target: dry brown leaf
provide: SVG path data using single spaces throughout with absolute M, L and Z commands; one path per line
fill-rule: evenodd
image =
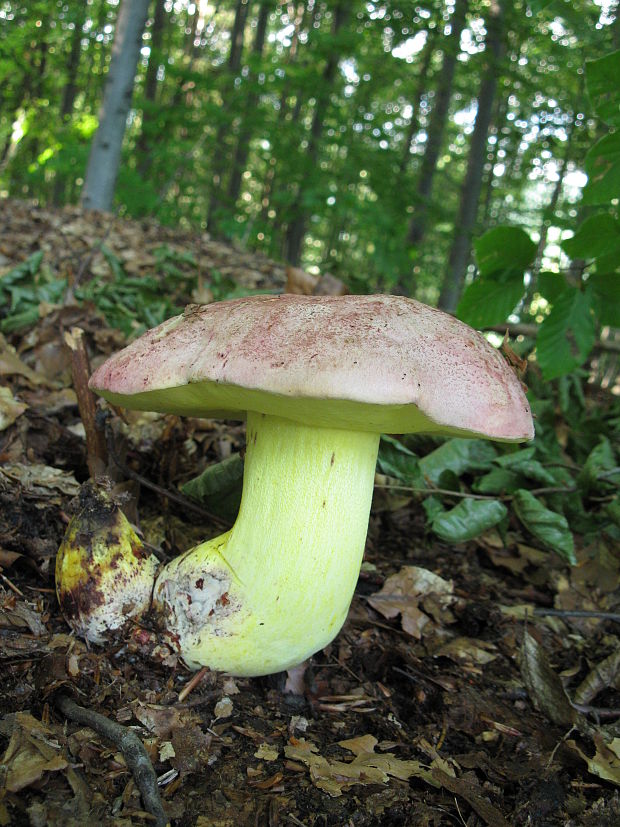
M 0 431 L 4 430 L 16 421 L 17 419 L 28 407 L 25 403 L 15 399 L 9 387 L 0 386 Z
M 136 718 L 151 732 L 163 739 L 167 739 L 173 730 L 177 729 L 196 722 L 196 717 L 187 711 L 178 709 L 170 706 L 162 706 L 139 702 L 134 705 L 133 711 Z
M 494 660 L 498 655 L 496 646 L 492 643 L 481 640 L 463 637 L 457 637 L 444 644 L 437 650 L 433 653 L 437 657 L 442 656 L 450 659 L 457 663 L 472 666 L 482 666 Z
M 17 792 L 40 780 L 45 773 L 66 769 L 69 763 L 60 753 L 60 746 L 52 741 L 53 734 L 41 723 L 28 713 L 15 713 L 15 725 L 7 748 L 1 763 L 6 766 L 5 788 L 11 792 Z
M 589 772 L 620 787 L 620 738 L 615 738 L 607 744 L 600 733 L 595 733 L 593 739 L 596 749 L 595 755 L 591 758 L 580 749 L 573 739 L 565 743 L 582 758 L 586 762 Z
M 13 347 L 10 346 L 2 334 L 0 334 L 0 375 L 20 375 L 24 377 L 33 385 L 43 385 L 48 384 L 47 379 L 42 375 L 34 371 L 18 357 Z
M 0 467 L 0 473 L 13 482 L 19 482 L 28 495 L 38 497 L 48 497 L 51 489 L 69 496 L 77 496 L 80 490 L 80 486 L 73 474 L 52 466 L 36 463 L 29 464 L 17 463 L 6 463 Z
M 620 649 L 613 652 L 606 658 L 594 667 L 574 692 L 574 701 L 579 704 L 587 704 L 602 691 L 609 688 L 620 689 Z
M 428 570 L 417 566 L 405 566 L 397 573 L 387 578 L 381 590 L 368 598 L 369 605 L 385 617 L 391 619 L 401 614 L 401 623 L 403 630 L 417 639 L 421 638 L 424 627 L 431 622 L 431 618 L 418 607 L 425 598 L 438 600 L 440 606 L 447 607 L 453 600 L 453 584 Z
M 372 735 L 350 740 L 356 752 L 355 757 L 350 763 L 332 759 L 327 759 L 317 754 L 319 750 L 314 743 L 303 739 L 291 738 L 291 744 L 285 747 L 285 754 L 287 758 L 300 762 L 309 767 L 311 780 L 317 787 L 333 797 L 338 797 L 355 784 L 387 784 L 390 776 L 405 780 L 413 776 L 420 778 L 433 786 L 437 786 L 429 770 L 415 760 L 406 761 L 399 759 L 392 753 L 378 755 L 371 751 L 360 751 L 363 743 L 374 746 L 377 742 Z

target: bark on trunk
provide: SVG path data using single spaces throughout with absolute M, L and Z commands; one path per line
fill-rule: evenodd
M 119 10 L 109 71 L 105 86 L 103 100 L 99 114 L 99 125 L 92 143 L 81 200 L 84 209 L 97 209 L 107 211 L 111 210 L 120 162 L 122 145 L 133 92 L 134 81 L 142 42 L 142 35 L 148 14 L 149 0 L 124 0 Z
M 159 60 L 162 49 L 166 17 L 164 0 L 156 0 L 151 35 L 151 47 L 144 88 L 144 97 L 146 104 L 143 110 L 141 132 L 136 144 L 137 156 L 140 160 L 138 165 L 138 169 L 142 177 L 146 178 L 152 165 L 151 146 L 151 141 L 149 133 L 152 129 L 153 119 L 153 110 L 157 95 Z
M 506 0 L 495 0 L 490 6 L 487 18 L 486 63 L 482 76 L 479 91 L 477 113 L 468 156 L 467 170 L 461 192 L 459 212 L 455 225 L 456 229 L 439 300 L 439 307 L 449 312 L 455 311 L 463 286 L 470 255 L 472 234 L 475 226 L 483 175 L 488 133 L 492 115 L 493 105 L 497 84 L 498 66 L 504 50 L 503 27 L 503 19 Z
M 423 239 L 426 229 L 436 168 L 442 145 L 452 91 L 455 70 L 460 47 L 461 34 L 464 27 L 468 6 L 468 0 L 457 0 L 451 20 L 451 31 L 446 43 L 442 65 L 436 90 L 435 102 L 431 114 L 425 151 L 416 188 L 414 213 L 409 228 L 408 240 L 411 245 L 418 246 Z
M 322 78 L 321 91 L 317 96 L 310 132 L 307 151 L 307 156 L 314 168 L 317 161 L 320 139 L 322 134 L 325 117 L 329 102 L 329 98 L 341 54 L 334 48 L 328 55 Z M 307 216 L 302 207 L 301 201 L 302 191 L 300 190 L 292 206 L 293 217 L 287 228 L 285 257 L 288 262 L 295 266 L 299 265 L 306 228 Z M 340 2 L 334 9 L 332 32 L 335 36 L 348 18 L 349 10 L 346 3 Z
M 212 185 L 207 214 L 207 225 L 210 232 L 214 235 L 218 235 L 218 212 L 221 207 L 221 194 L 222 181 L 227 159 L 225 143 L 225 137 L 230 129 L 230 104 L 229 100 L 235 76 L 240 71 L 245 29 L 251 0 L 237 0 L 234 22 L 231 31 L 231 43 L 227 66 L 228 70 L 228 83 L 224 85 L 222 109 L 223 117 L 216 134 L 214 146 Z
M 429 32 L 421 57 L 421 63 L 412 104 L 412 115 L 405 138 L 403 151 L 398 168 L 399 177 L 403 175 L 409 163 L 411 152 L 415 138 L 420 129 L 420 109 L 423 96 L 428 86 L 428 75 L 433 54 L 435 50 L 435 28 Z
M 246 167 L 252 132 L 250 121 L 259 99 L 258 88 L 254 79 L 254 86 L 246 101 L 245 115 L 238 138 L 227 192 L 229 204 L 234 207 L 240 193 L 243 172 Z M 265 40 L 268 20 L 273 6 L 272 0 L 263 0 L 260 7 L 255 37 L 252 51 L 257 61 L 262 56 Z

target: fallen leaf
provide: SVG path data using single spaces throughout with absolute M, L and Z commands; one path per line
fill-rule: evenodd
M 521 653 L 521 672 L 527 689 L 534 706 L 549 718 L 553 723 L 569 727 L 581 722 L 581 717 L 571 704 L 558 675 L 551 669 L 544 651 L 536 639 L 525 628 Z M 582 730 L 588 728 L 583 721 Z
M 580 749 L 573 739 L 565 743 L 582 758 L 586 762 L 589 772 L 620 787 L 620 738 L 615 738 L 606 744 L 601 734 L 595 733 L 593 739 L 596 749 L 595 755 L 591 758 Z
M 214 708 L 215 719 L 231 717 L 233 709 L 233 704 L 232 700 L 228 696 L 224 696 L 221 700 L 217 702 Z
M 460 664 L 481 666 L 493 661 L 498 655 L 496 646 L 492 643 L 481 640 L 462 637 L 457 637 L 446 643 L 433 653 L 435 657 L 444 656 Z
M 36 497 L 48 497 L 50 488 L 68 496 L 76 496 L 80 490 L 80 486 L 73 474 L 54 467 L 37 463 L 28 464 L 18 463 L 6 463 L 0 467 L 0 473 L 10 480 L 21 484 L 26 494 Z
M 28 407 L 25 403 L 21 402 L 14 398 L 9 387 L 0 386 L 0 431 L 4 430 L 16 421 L 17 419 Z
M 1 762 L 6 768 L 6 774 L 4 784 L 8 792 L 17 792 L 40 780 L 46 772 L 53 772 L 66 769 L 69 763 L 60 753 L 60 748 L 56 749 L 50 745 L 50 732 L 38 721 L 28 713 L 15 713 L 15 725 L 6 751 Z
M 277 759 L 279 755 L 279 749 L 276 747 L 267 743 L 261 743 L 258 748 L 254 755 L 256 758 L 267 761 L 273 761 Z
M 406 761 L 399 759 L 392 753 L 378 755 L 371 751 L 359 751 L 350 763 L 332 759 L 327 759 L 317 754 L 318 750 L 314 743 L 303 739 L 291 738 L 291 743 L 285 747 L 285 754 L 287 758 L 300 762 L 309 767 L 311 780 L 317 787 L 333 797 L 338 797 L 352 785 L 387 784 L 390 776 L 405 780 L 413 776 L 420 778 L 433 786 L 437 786 L 430 771 L 417 761 L 413 760 Z M 377 742 L 373 736 L 363 736 L 351 741 L 354 750 L 361 750 L 363 743 L 374 746 Z
M 381 590 L 368 598 L 369 605 L 389 620 L 401 614 L 401 628 L 413 637 L 420 639 L 425 626 L 431 622 L 431 618 L 418 607 L 425 598 L 439 598 L 440 605 L 447 606 L 452 602 L 453 584 L 428 570 L 417 566 L 405 566 L 397 573 L 387 578 Z

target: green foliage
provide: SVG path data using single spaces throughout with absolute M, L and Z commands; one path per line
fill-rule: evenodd
M 506 517 L 508 510 L 506 506 L 498 500 L 490 499 L 486 500 L 464 499 L 452 509 L 438 513 L 433 519 L 431 525 L 432 531 L 444 541 L 452 543 L 461 543 L 473 539 L 502 522 Z
M 525 447 L 494 444 L 479 440 L 449 439 L 421 458 L 393 438 L 382 438 L 379 455 L 379 466 L 382 472 L 398 481 L 396 502 L 402 505 L 402 495 L 409 487 L 414 498 L 422 498 L 428 530 L 448 543 L 459 543 L 474 539 L 495 526 L 506 541 L 520 534 L 574 564 L 577 560 L 575 533 L 581 536 L 582 548 L 590 546 L 594 554 L 607 539 L 620 540 L 618 499 L 620 487 L 620 469 L 615 445 L 620 444 L 620 399 L 611 399 L 606 409 L 593 409 L 584 396 L 579 379 L 573 374 L 558 380 L 563 393 L 556 401 L 545 399 L 534 402 L 533 408 L 537 418 L 537 436 L 534 443 Z M 558 427 L 566 429 L 571 435 L 569 444 L 561 450 L 555 433 Z M 557 421 L 559 409 L 563 420 Z
M 217 463 L 209 466 L 198 476 L 181 486 L 182 493 L 201 503 L 210 512 L 228 521 L 232 524 L 237 516 L 241 500 L 244 464 L 243 460 L 239 454 L 235 454 Z
M 620 75 L 620 49 L 597 60 L 587 62 L 587 91 L 594 109 L 600 118 L 607 123 L 614 126 L 620 126 L 620 88 L 618 84 L 618 79 Z
M 617 198 L 620 191 L 620 133 L 612 131 L 599 140 L 589 152 L 584 162 L 590 178 L 584 191 L 583 204 L 599 206 L 598 210 L 587 215 L 572 237 L 562 241 L 563 252 L 578 264 L 566 276 L 545 272 L 531 274 L 537 248 L 525 232 L 518 227 L 501 226 L 494 228 L 475 241 L 475 247 L 479 276 L 465 291 L 458 306 L 457 315 L 466 322 L 482 328 L 491 327 L 506 320 L 522 300 L 536 298 L 535 307 L 544 299 L 547 307 L 536 337 L 536 358 L 544 378 L 550 380 L 567 375 L 583 364 L 591 354 L 600 326 L 620 324 L 620 222 L 617 216 Z M 620 51 L 586 63 L 587 85 L 592 104 L 598 116 L 613 126 L 620 124 L 620 98 L 616 80 L 620 71 Z
M 546 379 L 553 379 L 571 372 L 586 361 L 596 339 L 596 329 L 592 306 L 592 292 L 587 287 L 582 291 L 568 285 L 556 299 L 550 312 L 541 324 L 537 339 L 537 361 Z
M 574 548 L 574 540 L 567 519 L 562 515 L 545 507 L 536 497 L 526 490 L 521 489 L 514 493 L 513 506 L 517 515 L 524 526 L 535 538 L 551 549 L 559 554 L 571 564 L 575 564 L 576 560 Z
M 192 255 L 163 245 L 154 251 L 156 262 L 153 272 L 147 275 L 131 276 L 126 273 L 119 258 L 104 244 L 100 249 L 110 269 L 110 277 L 83 282 L 75 287 L 74 294 L 79 301 L 91 301 L 105 318 L 108 325 L 119 329 L 128 336 L 134 336 L 178 313 L 191 301 L 191 295 L 197 284 L 197 265 Z M 53 305 L 61 305 L 68 288 L 67 279 L 58 279 L 45 266 L 43 253 L 39 251 L 0 277 L 0 331 L 5 333 L 22 330 L 39 319 L 39 304 Z M 210 274 L 209 287 L 215 301 L 233 298 L 257 292 L 239 286 L 230 278 L 213 269 Z M 194 274 L 178 267 L 180 263 L 189 264 L 196 268 Z

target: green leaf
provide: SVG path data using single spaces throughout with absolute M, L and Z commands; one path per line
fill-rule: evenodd
M 610 484 L 614 484 L 611 475 L 604 480 L 598 480 L 599 475 L 606 471 L 610 471 L 616 467 L 616 458 L 611 443 L 607 437 L 602 436 L 599 443 L 595 446 L 588 456 L 577 478 L 578 485 L 584 491 L 589 492 L 598 488 L 608 488 Z
M 620 529 L 620 495 L 617 495 L 605 508 L 605 512 L 611 521 Z
M 549 315 L 543 321 L 538 332 L 536 354 L 537 359 L 545 379 L 549 380 L 568 373 L 585 361 L 595 342 L 595 322 L 592 311 L 592 298 L 590 290 L 581 291 L 569 286 L 556 300 Z
M 514 493 L 513 502 L 513 507 L 520 521 L 529 532 L 546 546 L 553 550 L 570 563 L 576 565 L 576 558 L 574 550 L 574 539 L 566 519 L 563 515 L 548 509 L 533 495 L 525 489 L 521 489 Z
M 549 303 L 553 304 L 559 296 L 569 285 L 563 275 L 546 271 L 542 271 L 538 277 L 538 291 Z
M 481 278 L 475 281 L 465 289 L 457 308 L 457 317 L 474 328 L 486 328 L 504 322 L 514 310 L 524 295 L 523 273 L 521 272 L 516 280 L 504 284 L 491 279 L 486 280 Z
M 588 279 L 588 285 L 592 290 L 598 320 L 601 325 L 615 327 L 620 327 L 620 274 L 614 273 L 594 273 Z
M 244 465 L 244 461 L 239 454 L 235 454 L 230 457 L 216 464 L 208 466 L 199 476 L 187 482 L 181 486 L 182 493 L 203 504 L 205 508 L 227 520 L 234 522 L 238 512 L 241 499 Z
M 596 259 L 600 256 L 620 254 L 620 223 L 609 214 L 602 212 L 586 218 L 580 226 L 574 236 L 562 242 L 562 248 L 570 258 Z
M 598 59 L 586 62 L 586 82 L 588 94 L 597 115 L 606 122 L 613 125 L 620 125 L 620 88 L 618 81 L 620 74 L 620 49 Z
M 396 478 L 414 487 L 425 487 L 424 478 L 419 466 L 419 458 L 399 441 L 384 434 L 381 438 L 378 460 L 378 465 L 382 473 Z
M 474 241 L 474 246 L 477 264 L 481 277 L 494 276 L 496 280 L 503 274 L 510 274 L 511 279 L 518 279 L 518 274 L 527 268 L 534 259 L 537 247 L 521 228 L 509 226 L 499 226 L 488 231 Z
M 458 476 L 468 471 L 489 470 L 497 452 L 493 445 L 485 440 L 454 438 L 449 440 L 419 461 L 419 466 L 424 476 L 436 485 L 443 471 L 450 470 Z
M 474 538 L 480 535 L 503 520 L 507 514 L 507 507 L 498 500 L 486 500 L 464 499 L 456 506 L 450 510 L 437 515 L 432 522 L 432 531 L 444 540 L 453 543 L 461 543 Z
M 552 473 L 543 467 L 541 463 L 533 458 L 536 450 L 534 447 L 531 447 L 498 457 L 495 461 L 501 467 L 512 471 L 524 477 L 535 481 L 544 485 L 556 485 L 556 480 Z
M 512 471 L 505 468 L 496 467 L 475 481 L 472 486 L 474 492 L 481 494 L 501 494 L 512 493 L 518 489 L 522 484 L 520 476 Z
M 585 170 L 589 179 L 583 191 L 582 204 L 590 205 L 608 204 L 620 194 L 620 130 L 606 135 L 597 142 L 588 152 L 585 159 Z

